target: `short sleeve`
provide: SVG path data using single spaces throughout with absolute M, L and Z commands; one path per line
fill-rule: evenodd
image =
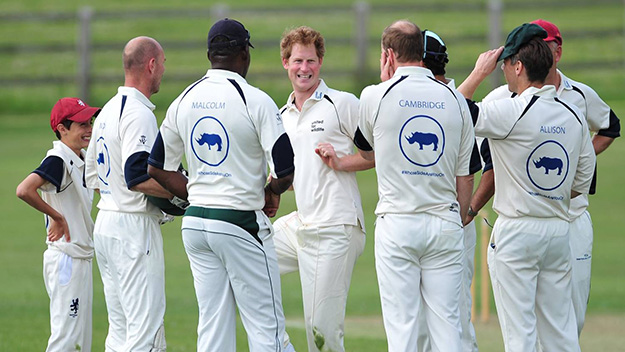
M 47 181 L 56 188 L 56 192 L 60 192 L 63 181 L 65 167 L 62 158 L 53 155 L 45 158 L 37 169 L 32 172 L 40 176 Z M 49 189 L 43 188 L 44 192 Z

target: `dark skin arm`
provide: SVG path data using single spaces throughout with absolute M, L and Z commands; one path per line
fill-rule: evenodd
M 152 179 L 159 183 L 164 189 L 168 191 L 169 196 L 163 198 L 172 198 L 171 195 L 172 194 L 181 199 L 186 200 L 188 196 L 187 188 L 186 188 L 188 180 L 182 173 L 175 171 L 167 171 L 148 165 L 148 173 Z
M 268 183 L 265 187 L 265 205 L 263 209 L 262 209 L 265 214 L 270 217 L 274 217 L 277 213 L 279 207 L 280 199 L 280 195 L 290 188 L 292 184 L 294 176 L 294 172 L 288 175 L 277 179 L 270 177 Z

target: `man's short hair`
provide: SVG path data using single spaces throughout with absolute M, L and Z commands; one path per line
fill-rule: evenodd
M 398 62 L 418 62 L 422 60 L 424 51 L 423 44 L 423 37 L 420 28 L 415 24 L 406 20 L 401 20 L 393 23 L 384 30 L 382 36 L 382 47 L 384 50 L 389 49 L 393 49 Z
M 125 48 L 123 55 L 123 63 L 125 71 L 130 71 L 143 66 L 147 63 L 150 59 L 158 57 L 160 53 L 160 48 L 158 43 L 154 40 L 150 38 L 146 38 L 138 44 L 134 45 L 133 50 L 127 50 L 130 48 Z
M 547 43 L 539 36 L 533 38 L 526 43 L 522 45 L 517 53 L 510 57 L 511 64 L 521 61 L 526 71 L 529 82 L 537 82 L 544 83 L 545 80 L 553 63 L 553 57 L 552 52 Z
M 288 60 L 292 53 L 293 46 L 296 44 L 300 44 L 306 46 L 313 44 L 315 47 L 316 53 L 319 59 L 323 59 L 325 52 L 325 46 L 324 39 L 321 33 L 308 26 L 301 26 L 296 28 L 286 30 L 283 35 L 280 43 L 281 55 L 282 58 Z

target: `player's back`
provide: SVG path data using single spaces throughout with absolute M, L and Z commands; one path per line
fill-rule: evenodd
M 400 68 L 392 79 L 379 85 L 366 88 L 361 95 L 361 113 L 370 116 L 377 169 L 380 201 L 375 214 L 425 212 L 458 222 L 459 216 L 455 180 L 457 176 L 468 175 L 469 160 L 473 143 L 473 133 L 468 109 L 464 100 L 460 100 L 451 89 L 432 77 L 430 71 L 418 67 Z M 379 103 L 378 107 L 372 106 L 371 101 Z
M 188 87 L 170 106 L 164 125 L 170 127 L 175 125 L 184 146 L 189 171 L 188 198 L 191 205 L 242 210 L 257 210 L 262 208 L 264 204 L 263 188 L 267 178 L 267 161 L 272 159 L 271 149 L 275 141 L 284 131 L 278 123 L 280 117 L 276 105 L 265 93 L 250 85 L 238 74 L 224 70 L 209 70 L 205 77 Z
M 581 155 L 589 151 L 583 148 L 590 146 L 587 128 L 583 113 L 573 106 L 556 98 L 554 86 L 545 86 L 541 88 L 530 87 L 519 96 L 480 104 L 480 113 L 476 127 L 476 134 L 489 138 L 495 173 L 495 198 L 493 207 L 498 213 L 507 217 L 528 216 L 546 218 L 556 217 L 567 220 L 571 189 L 589 183 L 594 165 L 584 161 L 582 173 L 578 175 L 578 164 Z
M 127 87 L 120 87 L 117 94 L 107 102 L 94 122 L 92 136 L 87 155 L 86 168 L 86 182 L 89 187 L 99 189 L 100 193 L 99 209 L 104 210 L 160 215 L 159 209 L 147 201 L 146 195 L 129 189 L 135 185 L 148 179 L 147 172 L 139 161 L 139 154 L 148 153 L 158 131 L 155 118 L 152 112 L 154 105 L 135 88 Z

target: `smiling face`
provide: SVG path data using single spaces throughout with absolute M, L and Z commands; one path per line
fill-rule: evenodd
M 318 57 L 314 44 L 307 45 L 295 44 L 292 49 L 289 59 L 282 58 L 283 66 L 288 71 L 288 76 L 296 93 L 307 93 L 311 95 L 316 89 L 320 82 L 319 79 L 320 71 L 323 59 Z
M 65 144 L 76 153 L 80 156 L 80 149 L 87 148 L 89 144 L 91 138 L 92 132 L 92 124 L 93 118 L 83 123 L 76 122 L 72 122 L 69 129 L 63 125 L 59 123 L 58 130 L 61 136 L 61 141 Z

